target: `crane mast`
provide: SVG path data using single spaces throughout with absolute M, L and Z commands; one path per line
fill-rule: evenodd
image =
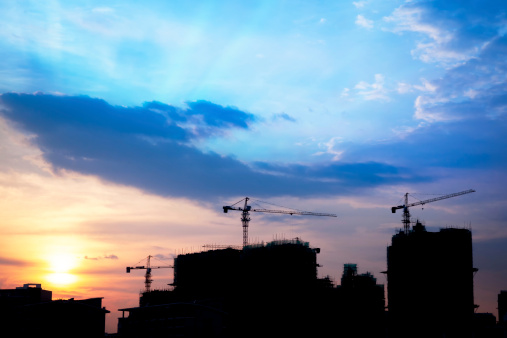
M 223 206 L 224 213 L 226 213 L 230 210 L 235 210 L 242 211 L 242 215 L 241 219 L 243 231 L 243 247 L 248 246 L 248 230 L 250 219 L 250 211 L 255 212 L 274 213 L 294 215 L 300 215 L 323 216 L 336 217 L 336 214 L 322 213 L 316 213 L 307 211 L 291 210 L 284 210 L 262 209 L 253 209 L 247 202 L 251 199 L 245 196 L 243 208 L 239 207 L 229 206 Z M 237 204 L 243 200 L 240 200 L 233 205 Z
M 399 209 L 403 209 L 402 223 L 404 228 L 404 234 L 408 234 L 410 227 L 410 216 L 409 207 L 420 205 L 422 205 L 433 202 L 462 195 L 475 192 L 475 190 L 471 189 L 467 190 L 438 197 L 408 204 L 408 197 L 409 193 L 406 193 L 404 197 L 404 205 L 395 206 L 391 208 L 393 214 Z
M 251 207 L 247 205 L 247 203 L 249 199 L 247 196 L 245 199 L 244 207 L 242 211 L 242 219 L 241 217 L 243 232 L 243 247 L 244 247 L 249 244 L 248 243 L 248 229 L 250 218 L 249 213 L 249 209 L 250 211 Z M 224 212 L 228 212 L 225 209 L 224 210 Z
M 146 259 L 147 263 L 143 266 L 138 266 L 126 267 L 126 273 L 130 273 L 131 270 L 136 269 L 144 269 L 146 270 L 145 277 L 145 292 L 150 292 L 151 290 L 151 284 L 153 280 L 152 277 L 151 273 L 152 269 L 167 268 L 173 268 L 173 266 L 152 266 L 150 261 L 153 256 L 149 255 Z

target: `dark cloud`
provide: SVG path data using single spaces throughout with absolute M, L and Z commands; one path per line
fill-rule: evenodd
M 504 170 L 507 165 L 507 154 L 504 150 L 507 146 L 507 140 L 504 136 L 507 132 L 507 119 L 503 118 L 492 120 L 485 118 L 479 119 L 473 119 L 431 124 L 420 128 L 402 139 L 395 139 L 381 143 L 365 145 L 348 145 L 348 150 L 344 156 L 344 160 L 351 161 L 383 161 L 414 169 L 419 168 L 426 170 L 432 168 L 463 169 L 497 169 Z
M 3 107 L 3 115 L 23 129 L 34 134 L 33 142 L 42 150 L 44 158 L 52 165 L 55 171 L 63 169 L 94 175 L 115 183 L 134 186 L 156 194 L 201 199 L 242 195 L 266 196 L 281 195 L 305 196 L 327 194 L 345 194 L 357 188 L 369 187 L 396 182 L 420 181 L 424 179 L 405 169 L 374 162 L 308 166 L 300 165 L 283 166 L 266 163 L 258 163 L 250 166 L 231 157 L 212 153 L 205 153 L 188 144 L 194 135 L 191 131 L 195 129 L 191 121 L 198 114 L 208 126 L 222 130 L 235 127 L 246 128 L 256 117 L 233 108 L 226 108 L 204 101 L 189 104 L 190 110 L 182 110 L 157 102 L 148 103 L 141 107 L 128 108 L 111 106 L 104 101 L 83 96 L 75 97 L 38 94 L 34 95 L 8 93 L 0 97 Z
M 334 183 L 348 188 L 374 186 L 382 184 L 393 184 L 411 181 L 415 181 L 422 182 L 431 178 L 427 177 L 418 177 L 411 172 L 408 168 L 401 168 L 378 162 L 343 163 L 343 162 L 314 166 L 300 165 L 287 165 L 283 166 L 264 162 L 256 162 L 255 167 L 276 175 L 286 175 L 290 177 L 297 178 L 303 177 L 310 181 Z
M 113 254 L 109 255 L 105 255 L 100 257 L 94 257 L 84 256 L 84 259 L 89 260 L 95 260 L 108 259 L 117 260 L 118 258 L 118 256 L 117 256 Z
M 207 125 L 218 127 L 237 127 L 247 129 L 249 122 L 255 122 L 255 116 L 251 114 L 241 111 L 233 107 L 225 107 L 206 101 L 200 100 L 195 102 L 187 102 L 187 105 L 191 108 L 187 112 L 188 114 L 202 116 Z
M 277 120 L 280 119 L 285 120 L 291 122 L 296 122 L 296 119 L 289 115 L 285 113 L 279 113 L 281 114 L 276 114 L 273 116 L 273 120 Z
M 192 125 L 191 133 L 193 137 L 205 137 L 216 134 L 222 134 L 226 129 L 235 128 L 248 129 L 249 125 L 256 121 L 256 117 L 250 114 L 233 107 L 224 107 L 205 100 L 200 100 L 193 102 L 186 102 L 188 109 L 179 108 L 156 101 L 143 103 L 143 107 L 162 114 L 169 120 L 181 125 Z
M 3 265 L 11 266 L 24 267 L 32 265 L 30 262 L 12 258 L 4 257 L 0 257 L 0 266 Z

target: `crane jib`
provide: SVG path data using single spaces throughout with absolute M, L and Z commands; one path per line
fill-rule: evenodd
M 279 214 L 296 215 L 326 216 L 333 217 L 338 217 L 334 214 L 322 213 L 317 213 L 304 211 L 290 210 L 283 210 L 261 209 L 254 209 L 248 204 L 248 200 L 251 200 L 247 196 L 244 200 L 244 206 L 242 207 L 234 207 L 234 205 L 242 201 L 242 200 L 236 203 L 231 206 L 223 206 L 223 212 L 227 214 L 229 210 L 233 210 L 242 211 L 243 215 L 242 220 L 241 218 L 243 229 L 243 247 L 248 246 L 248 228 L 250 219 L 249 214 L 250 211 L 255 212 L 275 213 Z
M 405 194 L 405 204 L 397 206 L 391 207 L 392 213 L 395 213 L 397 209 L 403 209 L 403 219 L 402 221 L 404 225 L 404 232 L 407 233 L 409 232 L 410 222 L 410 216 L 409 207 L 420 205 L 437 201 L 470 193 L 474 192 L 476 191 L 471 189 L 459 192 L 442 196 L 413 203 L 408 204 L 408 193 Z

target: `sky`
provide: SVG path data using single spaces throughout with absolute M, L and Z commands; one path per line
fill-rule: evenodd
M 57 298 L 104 297 L 103 303 L 109 311 L 106 330 L 115 333 L 119 309 L 138 305 L 139 292 L 144 288 L 142 270 L 125 274 L 125 267 L 140 264 L 151 254 L 159 265 L 171 265 L 175 255 L 203 250 L 203 245 L 242 245 L 241 213 L 232 211 L 224 215 L 221 208 L 249 197 L 253 205 L 337 214 L 337 218 L 252 213 L 249 230 L 250 242 L 299 237 L 320 249 L 318 274 L 339 281 L 345 263 L 357 263 L 359 273 L 370 272 L 385 286 L 386 250 L 393 236 L 402 226 L 400 213 L 393 214 L 390 207 L 400 205 L 408 192 L 410 203 L 470 189 L 476 192 L 411 208 L 412 218 L 422 220 L 431 232 L 448 226 L 472 229 L 475 267 L 474 290 L 478 311 L 497 314 L 496 296 L 507 287 L 507 196 L 504 183 L 507 179 L 507 10 L 504 1 L 403 1 L 399 0 L 319 1 L 250 0 L 246 1 L 53 1 L 0 1 L 0 171 L 0 288 L 12 288 L 27 283 L 39 283 Z M 172 281 L 172 269 L 153 270 L 153 288 L 167 288 Z

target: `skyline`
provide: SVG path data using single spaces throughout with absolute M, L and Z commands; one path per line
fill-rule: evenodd
M 392 214 L 390 208 L 402 204 L 405 192 L 420 200 L 471 189 L 477 192 L 411 209 L 413 218 L 422 220 L 430 231 L 449 226 L 472 228 L 475 276 L 475 300 L 480 312 L 496 313 L 496 297 L 507 281 L 507 198 L 502 183 L 507 180 L 506 138 L 507 86 L 507 9 L 502 1 L 369 1 L 340 2 L 256 1 L 239 4 L 233 1 L 179 2 L 150 1 L 142 4 L 127 1 L 29 2 L 3 2 L 0 6 L 0 118 L 0 206 L 3 211 L 0 288 L 10 288 L 34 282 L 62 297 L 101 296 L 114 318 L 117 309 L 136 305 L 143 273 L 125 275 L 125 269 L 151 254 L 169 265 L 179 252 L 198 250 L 205 244 L 240 245 L 242 238 L 240 213 L 223 214 L 222 206 L 233 204 L 245 196 L 304 211 L 335 213 L 337 218 L 252 214 L 249 230 L 251 241 L 269 241 L 278 237 L 300 237 L 321 249 L 319 276 L 330 275 L 337 282 L 345 263 L 354 263 L 386 284 L 380 273 L 386 266 L 386 249 L 393 234 L 402 227 L 401 213 Z M 172 280 L 171 272 L 156 270 L 153 287 L 163 287 Z M 108 332 L 117 325 L 108 318 Z

